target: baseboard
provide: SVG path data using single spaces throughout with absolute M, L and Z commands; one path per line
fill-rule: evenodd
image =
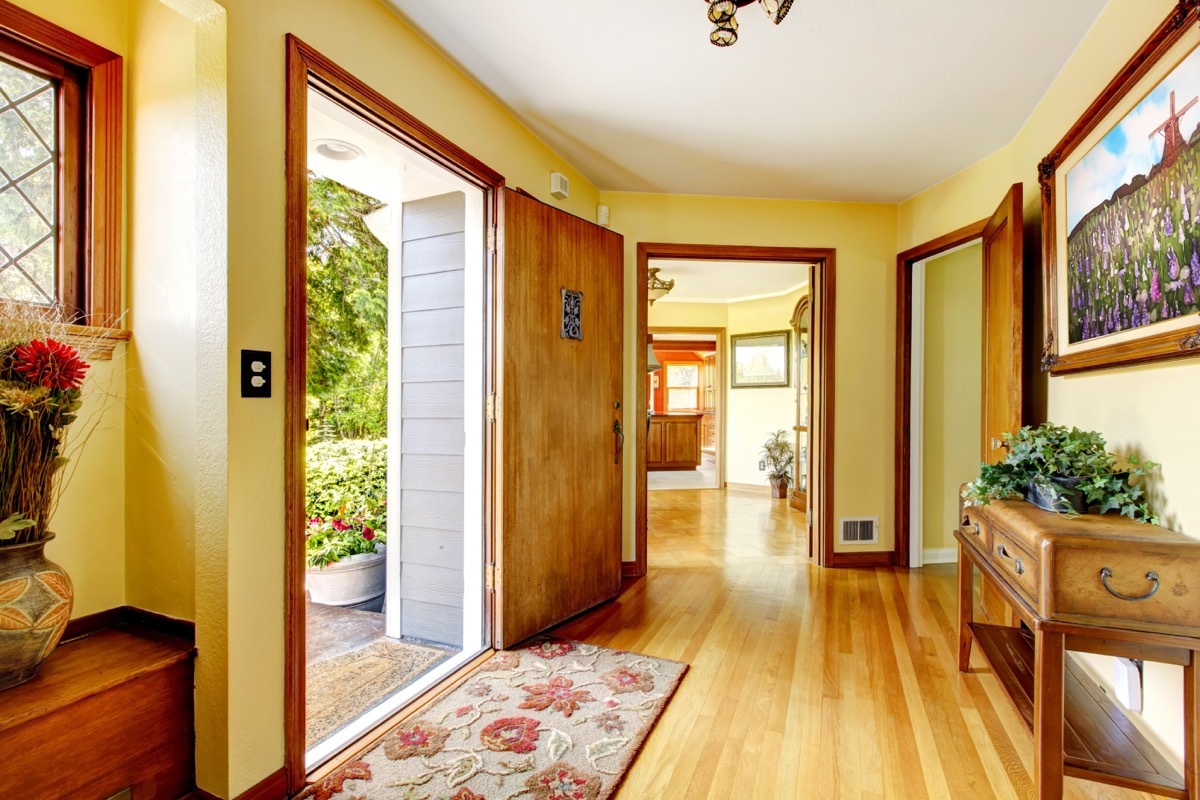
M 644 573 L 640 569 L 637 561 L 623 561 L 621 565 L 621 574 L 623 579 L 643 577 Z
M 881 551 L 865 552 L 858 551 L 854 552 L 833 552 L 830 567 L 868 567 L 893 566 L 895 562 L 894 551 Z
M 765 485 L 725 482 L 725 488 L 734 490 L 743 491 L 766 494 L 770 495 L 771 491 L 770 486 Z
M 924 550 L 922 556 L 924 564 L 934 564 L 953 563 L 957 561 L 958 555 L 957 548 L 932 548 Z
M 288 796 L 286 769 L 282 767 L 249 789 L 236 797 L 235 800 L 285 800 Z
M 195 639 L 195 622 L 179 619 L 130 606 L 120 606 L 70 620 L 61 639 L 66 641 L 90 634 L 103 629 L 123 625 L 149 631 L 194 643 Z

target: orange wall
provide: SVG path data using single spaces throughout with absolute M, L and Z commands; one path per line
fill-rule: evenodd
M 693 351 L 684 351 L 662 350 L 655 348 L 654 353 L 659 363 L 664 365 L 668 362 L 682 363 L 703 363 L 703 358 Z M 663 413 L 666 408 L 665 381 L 665 371 L 659 371 L 659 387 L 650 391 L 653 413 Z

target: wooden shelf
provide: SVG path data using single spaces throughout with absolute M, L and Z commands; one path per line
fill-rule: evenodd
M 1064 762 L 1067 775 L 1177 798 L 1187 798 L 1187 792 L 1182 778 L 1126 716 L 1074 660 L 1067 658 L 1064 678 L 1065 704 Z M 973 637 L 1030 729 L 1034 726 L 1034 676 L 1035 654 L 1033 636 L 1027 629 L 972 622 L 970 628 Z

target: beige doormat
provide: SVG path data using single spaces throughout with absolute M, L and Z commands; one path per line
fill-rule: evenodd
M 358 649 L 308 665 L 306 673 L 306 742 L 309 749 L 330 736 L 402 688 L 412 680 L 455 652 L 391 639 L 384 639 Z
M 417 716 L 395 727 L 373 748 L 299 795 L 304 800 L 593 800 L 610 798 L 683 677 L 687 664 L 560 639 L 543 639 L 526 648 L 497 653 L 455 690 Z

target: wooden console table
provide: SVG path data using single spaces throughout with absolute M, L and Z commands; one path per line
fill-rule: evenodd
M 1200 745 L 1197 737 L 1200 724 L 1200 542 L 1162 528 L 1108 515 L 1070 518 L 1043 511 L 1023 501 L 996 501 L 985 507 L 962 509 L 958 540 L 959 672 L 968 672 L 972 641 L 977 644 L 1034 734 L 1034 782 L 1039 800 L 1062 798 L 1064 774 L 1170 797 L 1200 800 Z M 1184 668 L 1185 776 L 1180 775 L 1079 666 L 1064 657 L 1067 650 L 1177 664 Z M 1015 613 L 1015 626 L 985 624 L 974 620 L 973 569 L 977 567 Z

